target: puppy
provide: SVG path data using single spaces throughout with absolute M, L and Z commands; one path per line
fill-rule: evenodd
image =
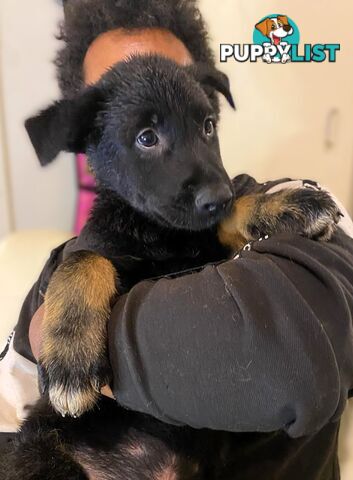
M 263 20 L 254 26 L 254 27 L 262 33 L 262 34 L 270 39 L 272 45 L 278 46 L 279 45 L 287 45 L 287 43 L 282 40 L 293 34 L 293 29 L 289 22 L 288 17 L 283 15 L 278 15 L 277 17 L 271 18 L 268 17 Z M 276 60 L 268 54 L 265 54 L 263 58 L 267 63 L 275 62 Z M 281 62 L 286 63 L 290 60 L 290 56 L 286 53 L 282 55 Z

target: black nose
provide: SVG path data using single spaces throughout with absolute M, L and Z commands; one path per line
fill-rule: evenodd
M 284 25 L 283 28 L 286 32 L 289 32 L 290 31 L 292 27 L 289 25 Z
M 205 214 L 210 213 L 214 214 L 226 209 L 230 204 L 233 198 L 232 191 L 228 185 L 220 185 L 222 186 L 206 187 L 200 190 L 196 196 L 195 200 L 195 204 L 198 211 Z

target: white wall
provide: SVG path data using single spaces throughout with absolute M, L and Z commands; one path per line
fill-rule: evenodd
M 8 158 L 10 181 L 9 187 L 12 199 L 14 214 L 14 225 L 16 229 L 35 228 L 56 228 L 67 230 L 72 228 L 73 223 L 75 196 L 75 185 L 74 164 L 71 155 L 63 155 L 50 166 L 44 169 L 40 167 L 24 130 L 23 123 L 26 118 L 58 97 L 58 92 L 52 60 L 58 45 L 54 37 L 58 21 L 62 12 L 59 3 L 52 0 L 0 0 L 0 16 L 2 36 L 0 45 L 1 51 L 1 69 L 3 89 L 2 93 L 7 134 Z
M 2 75 L 1 48 L 0 50 L 0 238 L 11 231 L 12 224 L 11 207 L 10 203 L 9 186 L 9 175 L 7 161 L 7 146 L 4 113 L 3 96 Z M 0 46 L 1 44 L 1 21 L 0 23 Z M 0 8 L 0 14 L 1 12 L 1 6 Z
M 10 218 L 10 211 L 9 197 L 7 175 L 7 171 L 5 162 L 6 152 L 4 129 L 4 125 L 1 114 L 1 103 L 0 105 L 0 238 L 6 234 L 10 232 L 11 225 Z

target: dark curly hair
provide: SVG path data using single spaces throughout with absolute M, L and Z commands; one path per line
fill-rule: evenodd
M 206 27 L 195 0 L 66 0 L 64 4 L 65 12 L 65 21 L 61 24 L 59 37 L 65 44 L 58 54 L 55 62 L 57 69 L 59 83 L 63 96 L 67 98 L 75 95 L 83 87 L 83 79 L 82 68 L 84 57 L 89 46 L 101 33 L 121 27 L 128 29 L 156 27 L 167 29 L 176 35 L 188 48 L 195 61 L 214 64 L 214 57 L 209 45 Z

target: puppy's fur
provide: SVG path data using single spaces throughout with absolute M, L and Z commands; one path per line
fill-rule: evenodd
M 127 291 L 140 280 L 224 259 L 247 241 L 260 235 L 283 231 L 291 231 L 326 239 L 332 234 L 339 216 L 338 208 L 325 193 L 313 191 L 285 191 L 266 196 L 254 195 L 232 201 L 232 184 L 222 165 L 216 129 L 219 108 L 216 92 L 220 92 L 234 105 L 226 76 L 214 68 L 202 21 L 197 17 L 194 2 L 186 2 L 142 1 L 112 2 L 120 11 L 122 19 L 131 27 L 133 11 L 141 26 L 166 19 L 165 27 L 177 32 L 194 55 L 195 63 L 192 67 L 181 67 L 168 60 L 154 56 L 137 57 L 113 67 L 96 86 L 87 89 L 74 98 L 62 100 L 25 124 L 42 165 L 51 162 L 61 150 L 87 152 L 99 186 L 99 193 L 90 219 L 82 235 L 90 251 L 72 254 L 53 274 L 45 299 L 44 335 L 40 363 L 43 397 L 24 424 L 15 448 L 5 460 L 0 473 L 0 479 L 130 479 L 179 479 L 234 478 L 233 436 L 221 432 L 195 431 L 190 428 L 177 428 L 140 414 L 123 410 L 114 401 L 99 398 L 99 388 L 109 380 L 109 372 L 106 354 L 105 327 L 111 304 L 118 294 Z M 78 88 L 79 83 L 66 85 L 68 96 Z M 151 130 L 158 140 L 150 142 Z M 138 4 L 146 8 L 134 11 Z M 98 401 L 99 408 L 91 411 Z

